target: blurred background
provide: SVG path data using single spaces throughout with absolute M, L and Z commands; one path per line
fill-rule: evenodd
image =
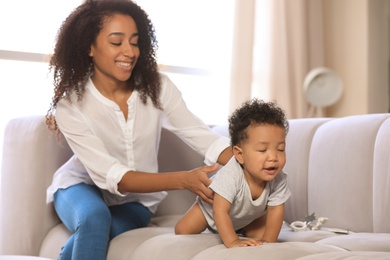
M 229 114 L 244 101 L 252 97 L 277 101 L 286 111 L 289 119 L 307 117 L 310 109 L 303 87 L 305 78 L 311 70 L 320 67 L 330 68 L 341 80 L 344 89 L 341 96 L 333 105 L 321 108 L 321 116 L 336 117 L 360 114 L 389 112 L 390 86 L 389 81 L 390 69 L 390 0 L 185 0 L 137 0 L 136 2 L 146 10 L 155 26 L 159 43 L 158 60 L 162 71 L 168 74 L 182 92 L 189 108 L 208 124 L 226 124 Z M 83 2 L 82 0 L 0 0 L 0 84 L 1 88 L 0 103 L 0 148 L 5 125 L 11 118 L 32 115 L 44 115 L 49 107 L 52 94 L 52 79 L 49 73 L 47 60 L 52 52 L 57 31 L 62 22 L 73 9 Z

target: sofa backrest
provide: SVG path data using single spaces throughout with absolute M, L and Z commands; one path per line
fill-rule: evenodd
M 378 131 L 375 143 L 374 163 L 373 178 L 373 226 L 374 232 L 381 232 L 390 233 L 390 224 L 389 220 L 390 214 L 390 119 L 383 122 Z
M 285 213 L 285 220 L 290 223 L 297 220 L 303 220 L 307 215 L 315 213 L 316 217 L 328 217 L 329 219 L 325 226 L 347 229 L 358 232 L 390 232 L 390 223 L 387 219 L 390 215 L 390 113 L 351 116 L 340 118 L 318 118 L 296 119 L 289 120 L 290 128 L 286 142 L 286 151 L 287 161 L 284 169 L 288 174 L 288 184 L 292 194 L 286 204 Z M 227 136 L 227 126 L 219 126 L 213 129 L 222 134 Z
M 329 217 L 327 225 L 363 232 L 390 232 L 390 225 L 388 221 L 390 214 L 390 114 L 372 114 L 333 119 L 314 118 L 290 120 L 290 131 L 287 136 L 287 162 L 284 170 L 289 174 L 288 180 L 292 195 L 286 204 L 285 220 L 289 222 L 302 219 L 307 215 L 315 212 L 317 217 Z M 56 136 L 49 133 L 43 116 L 31 116 L 11 120 L 6 127 L 3 145 L 3 155 L 1 172 L 0 235 L 0 254 L 24 254 L 35 255 L 39 253 L 40 243 L 50 229 L 60 222 L 51 204 L 46 205 L 46 190 L 52 180 L 52 174 L 73 154 L 62 137 L 61 145 L 57 143 Z M 164 129 L 162 133 L 159 155 L 159 166 L 161 171 L 189 170 L 203 165 L 203 158 L 191 149 L 175 135 Z M 170 191 L 168 196 L 161 204 L 156 215 L 183 214 L 195 200 L 195 196 L 188 191 Z M 227 136 L 227 126 L 217 126 L 212 130 Z M 24 238 L 35 237 L 33 242 Z
M 328 118 L 312 118 L 308 119 L 297 119 L 289 120 L 290 125 L 286 140 L 286 153 L 287 161 L 284 170 L 288 175 L 288 185 L 292 195 L 286 204 L 285 213 L 285 220 L 289 223 L 299 220 L 303 220 L 309 213 L 308 204 L 308 181 L 309 171 L 308 167 L 310 150 L 312 145 L 313 137 L 320 126 L 331 120 Z
M 7 125 L 4 134 L 2 166 L 1 169 L 1 184 L 0 211 L 2 216 L 0 223 L 0 254 L 15 254 L 38 255 L 42 240 L 50 229 L 60 222 L 55 212 L 52 204 L 46 205 L 46 189 L 51 183 L 53 174 L 57 168 L 70 158 L 72 153 L 64 139 L 59 144 L 55 135 L 50 133 L 46 126 L 44 116 L 32 116 L 30 117 L 12 119 Z M 37 238 L 32 241 L 29 238 L 31 237 Z
M 309 158 L 308 171 L 308 213 L 315 212 L 317 216 L 329 217 L 329 226 L 343 228 L 361 232 L 389 232 L 390 224 L 383 216 L 390 216 L 389 203 L 389 168 L 390 159 L 389 154 L 390 146 L 385 147 L 381 143 L 385 138 L 390 139 L 390 131 L 384 132 L 389 129 L 388 124 L 390 114 L 370 114 L 334 119 L 320 126 L 313 137 Z M 382 190 L 374 189 L 374 185 L 380 184 Z M 379 204 L 387 204 L 387 208 L 378 208 Z M 383 160 L 378 166 L 379 157 Z M 382 182 L 387 182 L 387 186 L 383 186 Z M 380 140 L 377 139 L 380 131 Z
M 158 155 L 159 172 L 181 171 L 194 169 L 203 165 L 203 157 L 192 149 L 176 135 L 163 127 L 161 134 L 160 147 Z M 156 216 L 175 214 L 184 214 L 191 206 L 195 200 L 195 195 L 189 191 L 185 190 L 181 190 L 177 191 L 173 190 L 168 192 L 168 196 L 161 202 L 155 215 Z

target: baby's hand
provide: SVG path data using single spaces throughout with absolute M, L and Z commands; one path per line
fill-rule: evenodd
M 255 246 L 262 245 L 263 243 L 262 241 L 254 239 L 248 238 L 244 238 L 246 239 L 238 239 L 234 241 L 228 246 L 226 247 L 230 248 L 235 247 L 240 247 Z

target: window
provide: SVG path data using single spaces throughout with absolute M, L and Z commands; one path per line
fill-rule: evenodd
M 41 0 L 31 1 L 27 0 L 19 1 L 8 1 L 0 1 L 0 32 L 2 36 L 0 43 L 0 70 L 1 72 L 0 83 L 2 90 L 0 97 L 0 108 L 1 112 L 0 123 L 0 164 L 1 164 L 4 129 L 8 121 L 13 118 L 23 116 L 45 114 L 49 107 L 52 94 L 52 78 L 48 73 L 48 64 L 43 61 L 45 55 L 52 52 L 53 45 L 57 30 L 67 15 L 77 6 L 83 1 L 81 0 Z
M 208 124 L 222 124 L 227 122 L 229 106 L 230 71 L 234 13 L 235 0 L 199 0 L 195 1 L 171 0 L 137 0 L 136 2 L 148 13 L 155 27 L 159 45 L 158 60 L 162 67 L 162 71 L 168 75 L 181 91 L 189 109 Z
M 0 2 L 0 30 L 2 37 L 0 44 L 0 50 L 20 51 L 24 52 L 41 53 L 46 54 L 52 52 L 55 37 L 56 33 L 62 22 L 69 13 L 83 1 L 81 0 L 37 0 L 33 1 L 25 0 L 18 1 L 6 0 Z

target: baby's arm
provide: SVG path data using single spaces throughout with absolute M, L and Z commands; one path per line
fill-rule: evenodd
M 207 227 L 207 222 L 198 203 L 196 201 L 191 208 L 188 211 L 177 223 L 175 227 L 175 234 L 198 234 L 204 231 Z
M 232 247 L 255 246 L 261 244 L 261 242 L 257 240 L 253 239 L 240 239 L 235 231 L 229 214 L 231 206 L 231 203 L 216 193 L 215 192 L 214 198 L 213 209 L 213 213 L 214 219 L 218 232 L 226 247 Z
M 245 232 L 246 236 L 251 237 L 259 238 L 263 242 L 276 242 L 280 232 L 282 226 L 284 214 L 284 204 L 276 206 L 268 206 L 267 215 L 260 218 L 256 220 L 246 227 Z
M 262 238 L 261 237 L 261 241 L 266 242 L 276 242 L 280 232 L 283 223 L 284 211 L 284 204 L 280 204 L 282 205 L 274 206 L 268 206 L 268 210 L 265 228 L 264 234 Z

